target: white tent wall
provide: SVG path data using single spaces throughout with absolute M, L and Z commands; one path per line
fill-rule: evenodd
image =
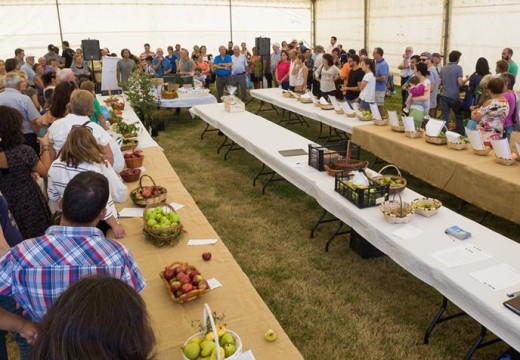
M 503 0 L 424 0 L 417 2 L 398 0 L 367 0 L 368 21 L 367 48 L 370 57 L 374 47 L 382 47 L 392 72 L 398 73 L 397 67 L 406 46 L 413 46 L 414 52 L 418 54 L 423 51 L 443 53 L 444 4 L 449 4 L 450 15 L 447 58 L 449 51 L 456 49 L 463 53 L 460 63 L 465 73 L 469 75 L 474 71 L 476 62 L 479 57 L 485 57 L 489 62 L 491 71 L 494 72 L 496 61 L 500 59 L 501 52 L 504 47 L 509 47 L 519 53 L 512 58 L 520 63 L 520 39 L 516 28 L 520 17 L 520 1 Z M 358 50 L 364 46 L 364 29 L 365 1 L 325 0 L 316 0 L 316 44 L 328 45 L 332 34 L 336 36 L 345 49 L 353 48 Z M 520 89 L 519 80 L 515 88 Z
M 190 50 L 195 45 L 206 45 L 210 53 L 218 53 L 218 46 L 222 44 L 226 45 L 230 38 L 230 2 L 231 7 L 233 39 L 236 44 L 245 41 L 250 49 L 254 46 L 254 39 L 259 36 L 268 37 L 273 41 L 291 40 L 295 38 L 310 41 L 311 25 L 310 2 L 305 0 L 202 0 L 197 2 L 182 0 L 157 0 L 135 1 L 116 0 L 100 1 L 58 0 L 63 36 L 73 48 L 79 47 L 83 38 L 99 39 L 101 47 L 107 47 L 113 52 L 119 53 L 122 48 L 127 48 L 136 53 L 141 53 L 145 42 L 151 43 L 152 51 L 161 46 L 165 51 L 168 45 L 180 44 Z M 51 43 L 61 47 L 56 2 L 48 0 L 1 0 L 0 5 L 0 13 L 18 21 L 4 21 L 0 23 L 0 58 L 14 57 L 14 48 L 20 47 L 27 51 L 41 57 L 46 51 L 46 46 Z

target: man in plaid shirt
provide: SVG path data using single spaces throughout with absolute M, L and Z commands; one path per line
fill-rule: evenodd
M 32 321 L 37 322 L 41 320 L 56 298 L 72 284 L 82 278 L 95 275 L 106 275 L 122 280 L 134 288 L 139 293 L 145 288 L 145 282 L 129 251 L 120 243 L 105 238 L 102 232 L 95 227 L 98 221 L 104 217 L 105 208 L 109 193 L 108 181 L 103 175 L 88 171 L 79 174 L 70 181 L 65 190 L 63 197 L 60 201 L 63 213 L 60 226 L 51 226 L 42 237 L 26 240 L 11 249 L 0 258 L 0 294 L 10 296 L 20 304 Z M 0 329 L 4 325 L 3 320 L 11 322 L 13 318 L 0 311 Z M 20 329 L 24 323 L 21 319 L 18 325 Z

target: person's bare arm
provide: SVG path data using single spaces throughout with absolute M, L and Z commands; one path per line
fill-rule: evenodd
M 0 309 L 0 328 L 4 330 L 18 333 L 26 339 L 29 344 L 33 344 L 37 336 L 37 326 L 32 322 L 21 317 L 8 312 L 4 309 Z

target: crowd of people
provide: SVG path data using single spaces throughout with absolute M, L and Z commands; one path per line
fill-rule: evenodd
M 104 56 L 117 56 L 106 48 L 100 49 L 100 60 L 86 62 L 80 47 L 74 51 L 65 40 L 62 55 L 56 45 L 48 45 L 48 52 L 35 61 L 35 56 L 19 48 L 14 51 L 14 57 L 0 62 L 0 248 L 3 255 L 0 259 L 0 328 L 17 333 L 22 359 L 29 359 L 31 351 L 38 358 L 81 358 L 79 351 L 107 354 L 97 358 L 125 358 L 125 350 L 141 354 L 139 359 L 149 358 L 154 341 L 143 303 L 138 294 L 145 286 L 144 280 L 129 251 L 122 245 L 105 237 L 109 228 L 117 239 L 125 237 L 125 230 L 119 223 L 105 172 L 123 155 L 108 132 L 107 122 L 95 94 L 95 83 L 100 83 Z M 254 47 L 249 52 L 246 43 L 221 45 L 216 56 L 208 54 L 206 46 L 194 46 L 191 53 L 179 44 L 167 47 L 167 55 L 158 47 L 154 53 L 147 43 L 139 57 L 122 48 L 117 65 L 117 80 L 124 88 L 133 72 L 140 71 L 159 78 L 174 74 L 183 77 L 192 76 L 206 86 L 214 82 L 219 100 L 227 84 L 236 86 L 242 99 L 248 98 L 248 88 L 277 87 L 298 92 L 312 91 L 316 96 L 327 98 L 332 95 L 342 101 L 358 102 L 361 109 L 368 109 L 375 104 L 385 117 L 385 98 L 395 93 L 392 76 L 382 48 L 374 47 L 371 59 L 366 49 L 345 51 L 333 35 L 326 50 L 321 44 L 309 49 L 303 42 L 272 42 L 269 56 Z M 418 126 L 423 126 L 429 117 L 440 117 L 447 122 L 452 110 L 455 118 L 455 130 L 464 135 L 464 126 L 481 129 L 485 140 L 509 137 L 517 120 L 516 107 L 518 99 L 512 88 L 519 68 L 512 59 L 513 50 L 504 48 L 493 75 L 486 58 L 478 58 L 473 74 L 465 77 L 459 62 L 462 55 L 457 49 L 450 52 L 446 64 L 441 68 L 442 54 L 425 51 L 415 55 L 412 47 L 407 46 L 397 67 L 399 71 L 403 114 L 412 116 Z M 104 323 L 91 313 L 102 300 L 95 295 L 109 287 L 114 288 L 123 299 L 113 301 L 128 304 L 128 308 L 117 307 L 122 312 L 138 309 L 131 313 L 141 332 L 140 341 L 131 336 L 123 324 L 107 316 Z M 57 331 L 70 331 L 66 321 L 77 321 L 75 331 L 63 335 L 74 339 L 86 330 L 94 340 L 97 336 L 116 341 L 117 335 L 136 339 L 119 348 L 106 345 L 106 349 L 65 347 L 50 335 Z M 5 331 L 0 336 L 0 359 L 5 358 Z M 109 335 L 102 331 L 107 324 L 120 326 Z M 77 281 L 94 275 L 105 275 L 89 280 Z M 465 113 L 469 120 L 466 124 L 462 121 Z M 86 306 L 88 298 L 94 306 Z

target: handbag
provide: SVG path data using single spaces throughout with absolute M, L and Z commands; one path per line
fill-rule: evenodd
M 114 202 L 125 202 L 128 198 L 128 189 L 127 187 L 120 177 L 115 171 L 109 162 L 105 160 L 103 164 L 99 164 L 102 170 L 102 174 L 108 179 L 110 191 L 111 196 Z

